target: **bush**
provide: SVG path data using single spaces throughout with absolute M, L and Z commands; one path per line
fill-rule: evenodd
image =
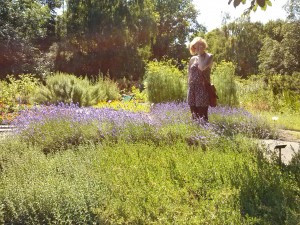
M 239 91 L 238 92 L 241 105 L 242 106 L 250 110 L 268 111 L 279 112 L 291 113 L 296 113 L 300 111 L 300 91 L 299 87 L 300 83 L 300 78 L 299 73 L 294 73 L 292 76 L 288 75 L 275 75 L 271 76 L 259 75 L 254 75 L 250 76 L 247 80 L 238 80 Z
M 67 74 L 63 73 L 57 73 L 47 77 L 46 80 L 46 85 L 41 87 L 38 91 L 37 97 L 35 99 L 36 102 L 40 104 L 56 104 L 61 102 L 66 103 L 75 103 L 81 106 L 89 106 L 97 104 L 100 101 L 105 101 L 109 99 L 113 100 L 119 98 L 118 89 L 116 84 L 112 81 L 107 78 L 104 79 L 101 77 L 93 83 L 86 78 L 79 77 L 79 78 L 74 75 Z
M 273 104 L 273 100 L 272 102 L 273 95 L 272 91 L 269 89 L 264 80 L 262 75 L 251 75 L 247 80 L 239 79 L 238 82 L 238 97 L 240 101 L 240 106 L 249 110 L 268 111 L 272 110 Z
M 23 108 L 22 107 L 23 104 L 27 104 L 32 103 L 32 99 L 36 92 L 37 88 L 40 84 L 39 80 L 32 75 L 30 74 L 22 74 L 17 77 L 15 79 L 15 77 L 11 75 L 7 76 L 7 80 L 4 80 L 0 81 L 0 112 L 5 112 L 5 113 L 18 111 Z
M 234 106 L 238 106 L 237 89 L 237 85 L 235 81 L 235 67 L 231 62 L 227 62 L 223 61 L 215 67 L 213 72 L 212 75 L 212 80 L 217 90 L 218 98 L 219 96 L 218 103 L 221 105 Z
M 105 100 L 115 100 L 120 99 L 120 91 L 118 87 L 118 84 L 112 80 L 107 77 L 103 77 L 103 75 L 99 75 L 96 81 L 96 85 L 99 89 L 104 90 L 105 90 L 105 95 Z M 104 99 L 100 99 L 100 100 L 104 100 Z
M 294 112 L 299 112 L 300 110 L 300 73 L 294 73 L 292 76 L 288 75 L 277 75 L 269 76 L 265 78 L 267 81 L 268 86 L 272 92 L 273 94 L 273 110 L 277 111 Z
M 277 164 L 271 164 L 259 155 L 258 156 L 255 167 L 245 164 L 243 168 L 244 172 L 240 174 L 240 178 L 241 184 L 239 185 L 240 189 L 240 194 L 241 214 L 253 217 L 260 218 L 260 224 L 269 224 L 280 225 L 282 224 L 297 225 L 299 221 L 299 216 L 300 208 L 299 206 L 300 200 L 299 196 L 300 192 L 299 185 L 293 177 L 287 172 L 282 172 Z
M 184 76 L 182 72 L 174 66 L 172 65 L 170 61 L 163 61 L 159 62 L 156 61 L 152 62 L 148 62 L 145 75 L 145 83 L 146 91 L 148 96 L 148 100 L 153 103 L 158 103 L 172 101 L 181 101 L 186 98 L 187 84 L 187 80 Z
M 192 121 L 190 117 L 190 112 L 186 103 L 174 104 L 161 103 L 153 106 L 150 113 L 138 112 L 138 113 L 121 110 L 117 110 L 109 108 L 80 108 L 75 105 L 66 105 L 34 107 L 28 110 L 22 111 L 20 115 L 16 118 L 14 122 L 20 129 L 23 142 L 38 145 L 45 154 L 61 151 L 83 143 L 87 141 L 93 143 L 100 142 L 105 143 L 125 141 L 129 143 L 138 141 L 158 144 L 163 143 L 171 143 L 176 140 L 182 140 L 194 145 L 204 144 L 210 142 L 216 142 L 219 136 L 224 136 L 231 137 L 240 133 L 250 137 L 265 138 L 274 137 L 274 132 L 271 126 L 261 120 L 242 110 L 232 109 L 228 109 L 217 107 L 211 112 L 211 123 L 206 125 L 202 125 Z

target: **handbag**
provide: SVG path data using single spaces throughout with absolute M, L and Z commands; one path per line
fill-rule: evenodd
M 209 100 L 209 106 L 212 107 L 216 107 L 217 105 L 217 101 L 218 97 L 216 89 L 214 85 L 207 81 L 207 80 L 203 74 L 201 72 L 201 74 L 203 77 L 205 81 L 206 91 L 207 89 Z
M 217 105 L 217 100 L 218 98 L 216 89 L 214 85 L 215 84 L 211 84 L 207 82 L 207 88 L 209 99 L 209 105 L 212 107 L 216 107 Z

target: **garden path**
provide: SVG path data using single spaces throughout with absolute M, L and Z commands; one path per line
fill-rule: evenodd
M 276 151 L 277 154 L 279 154 L 278 149 L 275 150 L 275 146 L 280 145 L 286 145 L 286 147 L 281 149 L 281 159 L 282 163 L 287 164 L 290 162 L 294 154 L 298 153 L 299 155 L 300 149 L 300 132 L 298 131 L 284 130 L 279 130 L 279 138 L 276 140 L 269 139 L 267 140 L 260 140 L 262 144 L 270 150 L 272 151 Z

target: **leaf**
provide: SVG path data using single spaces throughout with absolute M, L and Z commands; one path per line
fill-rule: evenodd
M 266 1 L 266 2 L 268 6 L 272 6 L 272 2 L 269 0 Z
M 266 0 L 256 0 L 257 4 L 261 7 L 265 7 L 266 3 Z
M 236 7 L 240 4 L 242 0 L 234 0 L 234 7 Z
M 253 8 L 253 11 L 256 12 L 258 5 L 259 4 L 255 4 Z

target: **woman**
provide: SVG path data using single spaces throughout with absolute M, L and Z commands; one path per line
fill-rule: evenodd
M 189 46 L 190 53 L 195 56 L 192 56 L 189 62 L 188 73 L 188 104 L 189 104 L 193 119 L 197 120 L 201 118 L 208 123 L 208 111 L 209 101 L 208 92 L 206 86 L 207 82 L 210 83 L 210 77 L 211 69 L 213 62 L 213 58 L 212 54 L 206 52 L 207 46 L 208 48 L 206 41 L 200 37 L 195 37 L 192 41 Z

